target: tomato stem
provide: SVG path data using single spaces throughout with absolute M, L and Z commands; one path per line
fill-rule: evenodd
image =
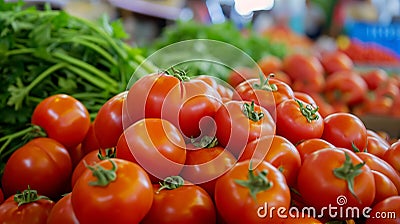
M 243 180 L 235 179 L 234 181 L 241 186 L 248 188 L 250 192 L 250 194 L 254 201 L 256 201 L 256 194 L 262 191 L 266 191 L 267 190 L 273 186 L 273 183 L 269 181 L 267 177 L 268 173 L 268 171 L 266 170 L 258 171 L 258 175 L 255 175 L 253 170 L 252 167 L 252 163 L 250 163 L 250 166 L 248 172 L 248 178 L 247 180 Z
M 269 83 L 269 79 L 272 77 L 274 77 L 274 74 L 272 73 L 267 76 L 269 77 L 264 77 L 266 76 L 262 73 L 260 73 L 259 76 L 259 83 L 257 83 L 253 84 L 253 88 L 257 89 L 264 90 L 272 92 L 274 92 L 278 90 L 278 88 L 276 84 L 271 84 Z
M 162 190 L 164 189 L 171 190 L 178 188 L 184 185 L 184 179 L 182 177 L 178 176 L 171 176 L 166 178 L 163 181 L 163 182 L 158 183 L 160 184 L 160 188 L 158 189 L 156 193 L 158 193 Z
M 184 82 L 184 81 L 188 81 L 190 80 L 189 76 L 187 76 L 186 72 L 182 70 L 174 69 L 176 68 L 171 67 L 170 69 L 165 72 L 167 74 L 177 78 L 181 81 Z
M 100 160 L 104 160 L 114 158 L 116 158 L 116 152 L 115 147 L 111 148 L 108 148 L 104 150 L 104 154 L 102 149 L 99 149 L 98 152 L 97 156 Z
M 98 179 L 95 181 L 89 182 L 89 185 L 92 186 L 97 186 L 104 187 L 108 185 L 110 183 L 116 180 L 117 176 L 116 172 L 118 167 L 117 166 L 113 160 L 109 159 L 107 159 L 111 162 L 112 166 L 111 170 L 107 170 L 105 169 L 101 166 L 97 164 L 93 166 L 85 165 L 88 169 L 92 171 L 92 175 Z
M 206 136 L 200 137 L 202 138 L 198 141 L 197 141 L 193 138 L 191 138 L 191 142 L 195 147 L 203 149 L 204 148 L 212 148 L 218 145 L 218 141 L 216 137 L 214 136 L 215 137 L 204 135 Z
M 29 184 L 27 189 L 20 193 L 15 194 L 14 197 L 14 201 L 19 204 L 17 205 L 19 206 L 37 201 L 43 199 L 50 200 L 48 197 L 44 196 L 40 196 L 38 195 L 36 190 L 31 190 Z
M 255 104 L 253 100 L 250 105 L 248 103 L 244 103 L 243 105 L 243 109 L 242 110 L 246 117 L 247 117 L 251 120 L 255 122 L 257 122 L 263 118 L 264 117 L 264 113 L 255 111 Z
M 300 112 L 301 112 L 303 116 L 308 120 L 306 121 L 310 123 L 314 120 L 318 120 L 319 118 L 319 117 L 316 113 L 318 112 L 319 108 L 319 107 L 314 108 L 312 105 L 308 104 L 307 103 L 304 107 L 303 101 L 302 103 L 300 100 L 295 99 L 295 100 L 299 105 Z
M 356 198 L 359 203 L 361 203 L 360 199 L 357 196 L 354 191 L 354 178 L 359 175 L 363 172 L 361 168 L 365 165 L 365 162 L 360 163 L 356 165 L 353 165 L 350 156 L 346 151 L 345 154 L 345 160 L 342 166 L 333 170 L 334 175 L 338 178 L 341 179 L 345 180 L 347 183 L 348 188 L 351 194 Z

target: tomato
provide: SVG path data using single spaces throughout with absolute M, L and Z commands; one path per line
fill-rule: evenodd
M 71 159 L 72 165 L 72 169 L 74 169 L 79 162 L 84 156 L 84 153 L 82 149 L 82 144 L 79 144 L 79 145 L 73 148 L 68 149 L 69 154 Z
M 369 90 L 374 90 L 378 88 L 381 84 L 386 82 L 389 78 L 389 77 L 386 71 L 380 68 L 374 68 L 367 71 L 361 72 L 361 76 L 365 81 L 367 85 Z
M 73 188 L 78 179 L 87 168 L 86 166 L 89 165 L 93 165 L 100 161 L 111 158 L 115 158 L 116 157 L 115 152 L 115 150 L 111 149 L 107 149 L 105 150 L 96 150 L 92 151 L 87 154 L 82 158 L 74 169 L 72 175 L 71 180 L 71 184 L 72 188 Z
M 276 130 L 277 134 L 282 136 L 286 138 L 294 144 L 296 144 L 301 141 L 312 138 L 321 138 L 324 128 L 324 121 L 318 111 L 318 108 L 314 108 L 314 106 L 305 103 L 299 100 L 291 99 L 287 99 L 277 106 L 277 111 Z
M 282 70 L 283 63 L 281 59 L 279 57 L 272 55 L 267 55 L 263 57 L 257 62 L 257 63 L 260 68 L 261 69 L 265 76 L 269 76 L 272 73 L 274 73 Z
M 234 69 L 229 73 L 227 78 L 227 82 L 230 86 L 234 88 L 242 82 L 249 79 L 257 78 L 259 77 L 258 72 L 251 68 L 245 67 L 241 67 Z
M 82 143 L 81 144 L 81 148 L 83 152 L 84 156 L 85 155 L 92 151 L 97 150 L 101 148 L 99 143 L 95 135 L 93 122 L 92 122 L 86 135 Z
M 277 80 L 281 81 L 291 86 L 292 85 L 292 81 L 290 77 L 285 72 L 281 71 L 277 71 L 273 73 L 273 78 Z
M 400 221 L 400 196 L 391 196 L 373 206 L 371 212 L 370 210 L 369 216 L 365 223 L 368 224 L 398 224 Z
M 47 224 L 79 224 L 79 222 L 76 217 L 72 207 L 71 200 L 71 193 L 68 193 L 62 198 L 56 202 L 49 215 L 47 220 Z
M 3 203 L 4 199 L 4 195 L 2 190 L 0 187 L 0 205 Z
M 277 208 L 288 209 L 290 205 L 290 191 L 286 183 L 285 178 L 279 170 L 269 163 L 265 161 L 260 162 L 258 166 L 252 169 L 250 160 L 246 160 L 238 163 L 230 170 L 217 180 L 215 188 L 215 204 L 217 209 L 223 220 L 227 223 L 281 223 L 276 210 L 271 211 L 269 208 Z
M 233 88 L 228 84 L 222 80 L 220 80 L 217 78 L 213 76 L 204 75 L 200 75 L 195 77 L 192 79 L 201 80 L 207 83 L 208 84 L 220 94 L 222 101 L 230 99 L 232 99 L 233 92 Z
M 359 151 L 363 151 L 366 147 L 367 143 L 367 133 L 366 128 L 363 122 L 357 117 L 349 113 L 333 113 L 324 118 L 324 129 L 322 137 L 325 141 L 326 140 L 331 143 L 337 147 L 341 147 L 353 150 L 355 146 Z
M 318 211 L 322 211 L 322 207 L 334 206 L 339 205 L 342 209 L 358 207 L 360 210 L 372 204 L 375 196 L 375 184 L 373 174 L 368 166 L 363 164 L 363 162 L 356 154 L 349 150 L 340 148 L 325 148 L 310 154 L 305 158 L 299 172 L 297 182 L 298 191 L 307 205 L 314 207 Z M 346 219 L 355 217 L 345 217 L 345 214 L 336 213 L 337 218 L 333 213 L 332 218 Z M 346 214 L 350 216 L 353 214 Z
M 368 96 L 370 97 L 366 97 L 363 104 L 362 103 L 363 108 L 361 115 L 363 114 L 384 115 L 389 115 L 394 105 L 394 101 L 393 98 L 384 96 L 377 96 L 377 94 L 375 93 L 371 93 L 373 94 Z
M 395 169 L 400 173 L 400 141 L 398 141 L 394 143 L 388 148 L 383 156 L 383 159 L 388 163 Z
M 313 98 L 316 103 L 316 107 L 317 105 L 319 109 L 318 111 L 323 118 L 335 112 L 335 110 L 331 104 L 327 102 L 323 95 L 319 93 L 310 93 L 309 95 Z
M 128 92 L 124 91 L 116 95 L 107 101 L 99 110 L 93 123 L 93 130 L 101 148 L 108 148 L 115 147 L 119 138 L 123 131 L 122 112 L 123 103 L 126 99 Z
M 229 170 L 237 161 L 235 157 L 228 151 L 218 144 L 218 140 L 209 136 L 205 136 L 198 141 L 188 144 L 185 165 L 181 171 L 180 176 L 184 179 L 203 188 L 211 196 L 215 195 L 214 194 L 215 183 L 218 177 L 219 177 Z
M 327 141 L 319 138 L 313 138 L 300 142 L 300 143 L 296 145 L 296 147 L 300 155 L 301 159 L 301 161 L 304 161 L 305 157 L 312 153 L 321 149 L 328 148 L 334 148 L 335 146 Z
M 366 84 L 359 74 L 353 70 L 351 71 L 339 71 L 332 74 L 326 78 L 326 83 L 324 93 L 328 100 L 328 102 L 339 102 L 343 103 L 347 105 L 355 105 L 363 101 L 368 89 Z
M 367 136 L 367 146 L 366 151 L 378 157 L 382 158 L 388 148 L 390 147 L 388 143 L 377 137 L 371 136 Z
M 139 223 L 144 217 L 150 209 L 153 199 L 153 189 L 149 178 L 147 174 L 140 166 L 135 163 L 124 160 L 114 158 L 105 160 L 99 162 L 85 171 L 78 180 L 72 191 L 71 200 L 73 210 L 80 224 L 93 223 Z
M 353 70 L 354 66 L 354 64 L 352 60 L 349 56 L 342 52 L 337 50 L 329 52 L 327 52 L 323 53 L 321 58 L 320 60 L 323 67 L 325 71 L 328 75 L 338 71 L 342 71 L 344 70 L 348 71 Z
M 69 95 L 62 94 L 58 94 L 46 98 L 36 106 L 32 115 L 31 123 L 41 127 L 46 131 L 47 136 L 56 140 L 66 147 L 69 148 L 75 147 L 83 141 L 90 126 L 90 117 L 88 111 L 82 103 Z
M 38 195 L 36 191 L 29 188 L 19 193 L 11 196 L 6 199 L 0 206 L 0 223 L 15 224 L 23 224 L 27 223 L 32 224 L 42 224 L 46 223 L 49 215 L 54 205 L 54 202 L 42 195 Z
M 35 138 L 14 152 L 6 163 L 2 180 L 2 185 L 5 196 L 7 197 L 25 189 L 28 185 L 32 188 L 37 190 L 39 194 L 48 196 L 53 199 L 57 199 L 66 191 L 69 184 L 72 168 L 71 159 L 66 148 L 54 139 L 48 138 Z
M 136 162 L 147 171 L 151 177 L 153 182 L 158 180 L 157 178 L 162 180 L 169 176 L 175 176 L 180 173 L 185 163 L 186 157 L 186 144 L 182 135 L 176 127 L 170 122 L 166 120 L 157 118 L 145 118 L 135 123 L 126 129 L 125 129 L 124 134 L 126 143 L 132 155 L 131 160 L 133 158 L 132 162 Z M 117 159 L 119 154 L 118 153 L 119 148 L 117 145 Z
M 308 104 L 310 104 L 316 106 L 317 106 L 317 104 L 313 98 L 312 98 L 310 94 L 304 93 L 305 92 L 294 91 L 294 98 L 304 102 Z
M 261 106 L 268 110 L 272 117 L 275 118 L 276 112 L 276 105 L 278 105 L 285 100 L 294 98 L 294 94 L 290 86 L 283 82 L 273 78 L 266 78 L 266 80 L 262 77 L 258 79 L 250 79 L 238 85 L 235 89 L 232 99 L 235 100 L 254 101 L 256 104 Z
M 387 198 L 387 197 L 394 196 L 398 195 L 398 191 L 396 187 L 392 181 L 386 176 L 380 172 L 374 170 L 370 171 L 373 172 L 376 189 L 375 196 L 373 204 L 374 205 L 379 202 Z
M 375 170 L 382 173 L 390 179 L 396 187 L 399 192 L 400 192 L 400 176 L 394 168 L 389 164 L 382 159 L 369 153 L 364 152 L 360 152 L 356 155 L 360 158 L 369 166 L 371 170 Z
M 301 165 L 301 160 L 300 155 L 294 145 L 284 137 L 278 135 L 270 136 L 262 136 L 248 143 L 242 155 L 240 156 L 238 161 L 250 160 L 253 156 L 257 159 L 264 160 L 270 163 L 285 175 L 286 182 L 290 187 L 294 186 L 297 178 L 297 174 L 299 169 Z M 255 151 L 258 154 L 253 155 Z
M 197 137 L 202 133 L 207 133 L 208 127 L 214 128 L 212 120 L 221 103 L 221 97 L 218 92 L 205 82 L 198 79 L 189 79 L 184 73 L 175 70 L 171 75 L 165 73 L 153 74 L 144 76 L 133 84 L 128 93 L 126 101 L 126 111 L 131 121 L 124 125 L 127 127 L 131 124 L 144 118 L 161 118 L 167 120 L 176 126 L 186 138 Z
M 185 182 L 180 176 L 173 176 L 165 179 L 162 184 L 153 185 L 154 193 L 152 207 L 145 217 L 140 223 L 145 224 L 149 223 L 150 224 L 157 223 L 161 224 L 166 223 L 191 223 L 195 224 L 208 223 L 216 223 L 216 211 L 212 199 L 205 190 L 198 186 L 190 183 Z
M 221 145 L 227 150 L 231 152 L 236 157 L 238 157 L 244 149 L 247 143 L 261 136 L 275 134 L 275 124 L 269 112 L 264 108 L 257 105 L 253 102 L 243 101 L 237 101 L 233 100 L 223 105 L 217 112 L 215 116 L 215 122 L 217 127 L 216 136 Z

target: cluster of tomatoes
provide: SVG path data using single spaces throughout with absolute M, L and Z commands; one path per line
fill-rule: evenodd
M 5 167 L 1 186 L 6 200 L 0 204 L 0 223 L 227 223 L 321 223 L 332 220 L 355 220 L 359 222 L 376 223 L 374 218 L 385 212 L 395 212 L 394 218 L 386 216 L 385 223 L 398 223 L 400 218 L 400 142 L 391 143 L 376 132 L 367 129 L 357 116 L 344 112 L 321 114 L 319 105 L 308 92 L 300 92 L 298 88 L 320 88 L 312 83 L 315 77 L 307 76 L 291 77 L 291 83 L 283 82 L 277 70 L 274 77 L 261 75 L 256 78 L 250 78 L 236 70 L 229 78 L 230 85 L 209 76 L 188 77 L 182 72 L 172 69 L 168 71 L 146 75 L 134 83 L 130 89 L 111 98 L 102 106 L 92 122 L 84 105 L 72 97 L 64 94 L 50 96 L 38 104 L 32 115 L 32 126 L 27 132 L 35 137 L 12 154 Z M 343 210 L 372 208 L 367 213 L 371 218 L 355 213 L 340 213 L 325 209 L 332 206 L 339 207 Z M 313 207 L 317 213 L 306 214 Z M 346 200 L 338 202 L 339 197 Z

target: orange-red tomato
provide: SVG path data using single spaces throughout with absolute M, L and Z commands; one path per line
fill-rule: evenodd
M 47 220 L 47 224 L 79 224 L 79 222 L 76 217 L 71 203 L 71 193 L 68 193 L 59 200 L 56 203 L 52 209 L 49 215 Z
M 312 98 L 310 94 L 304 93 L 305 92 L 294 91 L 294 98 L 302 101 L 308 104 L 315 105 L 313 106 L 318 106 L 314 99 Z
M 272 55 L 269 55 L 262 57 L 257 63 L 260 68 L 264 74 L 265 76 L 269 76 L 272 73 L 282 70 L 282 68 L 283 64 L 281 59 L 276 56 Z
M 374 90 L 378 88 L 382 83 L 386 82 L 389 78 L 389 77 L 386 71 L 382 69 L 378 68 L 376 68 L 363 72 L 361 72 L 361 76 L 365 81 L 367 85 L 370 90 Z
M 333 51 L 327 52 L 322 53 L 321 59 L 321 63 L 324 68 L 325 71 L 328 75 L 338 71 L 348 70 L 352 70 L 354 68 L 354 64 L 352 60 L 349 56 L 342 52 L 337 50 Z
M 84 139 L 81 144 L 81 148 L 83 152 L 84 156 L 85 155 L 94 150 L 97 150 L 101 148 L 99 143 L 95 135 L 94 130 L 94 126 L 93 122 L 92 122 L 86 135 Z
M 374 205 L 387 198 L 391 196 L 395 196 L 398 195 L 398 191 L 396 187 L 392 181 L 386 176 L 380 172 L 374 170 L 370 171 L 373 173 L 376 189 L 374 201 L 371 205 Z
M 400 196 L 392 196 L 388 198 L 387 198 L 373 206 L 372 209 L 369 214 L 368 213 L 369 217 L 365 223 L 368 224 L 398 224 L 400 221 Z
M 300 155 L 301 159 L 301 161 L 304 161 L 305 157 L 312 153 L 321 149 L 328 148 L 334 148 L 335 146 L 327 141 L 320 138 L 311 138 L 313 139 L 308 139 L 297 144 L 296 147 Z
M 400 173 L 400 141 L 398 141 L 389 146 L 391 147 L 389 147 L 386 151 L 383 157 L 384 160 L 388 163 L 395 169 Z
M 228 75 L 227 82 L 230 86 L 234 88 L 242 82 L 246 80 L 259 77 L 259 75 L 254 69 L 246 67 L 238 67 L 240 68 L 233 69 Z

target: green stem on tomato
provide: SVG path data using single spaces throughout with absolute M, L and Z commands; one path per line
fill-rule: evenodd
M 259 112 L 255 111 L 255 104 L 253 100 L 250 105 L 248 103 L 244 103 L 243 106 L 242 111 L 246 117 L 255 122 L 257 122 L 261 120 L 264 116 L 264 114 L 263 112 Z
M 262 73 L 260 73 L 259 76 L 259 83 L 257 83 L 253 84 L 253 88 L 257 89 L 264 90 L 271 92 L 272 92 L 278 91 L 278 88 L 276 84 L 271 84 L 269 83 L 269 79 L 275 75 L 271 74 L 267 76 L 269 77 L 264 77 L 266 76 Z
M 160 188 L 158 189 L 156 193 L 158 193 L 162 190 L 164 189 L 171 190 L 178 188 L 184 185 L 184 179 L 182 177 L 178 176 L 171 176 L 166 178 L 163 181 L 163 182 L 158 183 L 160 184 Z
M 110 163 L 111 161 L 112 166 L 111 170 L 107 170 L 105 169 L 101 166 L 97 164 L 93 166 L 90 166 L 85 164 L 87 168 L 91 171 L 93 176 L 98 180 L 90 182 L 89 181 L 89 185 L 92 186 L 96 186 L 105 187 L 116 180 L 117 178 L 117 173 L 116 175 L 117 168 L 118 168 L 116 164 L 113 160 L 109 159 Z
M 204 135 L 206 136 L 200 137 L 202 138 L 198 141 L 197 141 L 193 138 L 191 138 L 191 142 L 194 146 L 202 149 L 205 148 L 212 148 L 217 146 L 218 145 L 218 141 L 216 137 L 214 136 L 215 137 Z
M 299 105 L 300 112 L 301 112 L 303 116 L 308 120 L 306 121 L 310 123 L 314 120 L 318 120 L 319 118 L 318 114 L 317 113 L 319 109 L 318 107 L 314 108 L 310 105 L 308 103 L 305 107 L 304 104 L 299 100 L 295 99 L 295 100 Z
M 18 207 L 24 204 L 28 204 L 42 199 L 49 200 L 50 200 L 48 197 L 40 195 L 40 197 L 38 194 L 36 190 L 31 190 L 29 184 L 27 189 L 20 193 L 16 193 L 14 196 L 14 200 L 18 205 Z

